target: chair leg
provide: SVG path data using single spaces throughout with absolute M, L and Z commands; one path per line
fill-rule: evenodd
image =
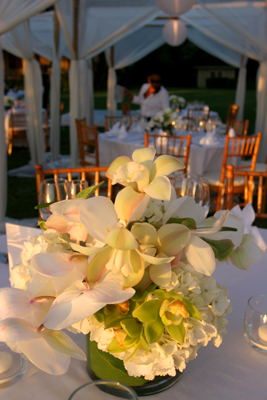
M 222 208 L 223 199 L 224 195 L 224 187 L 222 186 L 220 186 L 218 190 L 218 193 L 216 205 L 216 212 L 221 210 Z
M 13 143 L 13 136 L 11 133 L 9 137 L 8 150 L 8 155 L 11 155 L 12 153 L 12 149 L 13 145 L 12 141 Z

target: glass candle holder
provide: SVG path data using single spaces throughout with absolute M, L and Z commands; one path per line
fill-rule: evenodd
M 267 294 L 259 295 L 249 298 L 245 313 L 244 322 L 244 335 L 246 339 L 252 348 L 256 351 L 263 354 L 267 355 Z
M 50 178 L 52 179 L 46 179 L 41 182 L 41 184 L 39 196 L 39 204 L 44 204 L 52 202 L 56 202 L 67 199 L 66 198 L 67 181 L 65 179 L 61 178 L 56 179 Z M 46 208 L 41 208 L 39 211 L 41 216 L 43 220 L 47 220 L 47 219 L 51 214 L 49 207 L 44 207 Z
M 26 370 L 28 360 L 23 354 L 14 352 L 4 343 L 0 341 L 0 388 L 4 388 L 14 384 L 22 377 Z
M 84 180 L 73 180 L 67 182 L 67 194 L 66 198 L 69 199 L 75 199 L 78 194 L 79 193 L 85 189 L 88 188 L 88 182 Z
M 83 400 L 89 398 L 96 400 L 114 400 L 115 397 L 119 397 L 130 400 L 138 400 L 138 397 L 134 391 L 134 390 L 127 386 L 118 382 L 114 381 L 97 380 L 97 381 L 90 382 L 83 385 L 74 391 L 69 398 L 69 400 Z

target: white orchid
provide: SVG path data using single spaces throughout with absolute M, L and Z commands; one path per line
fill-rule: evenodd
M 169 200 L 171 195 L 171 185 L 167 176 L 173 172 L 184 168 L 183 163 L 173 156 L 165 155 L 160 156 L 153 162 L 156 152 L 157 151 L 153 148 L 136 149 L 132 155 L 132 160 L 128 157 L 118 157 L 110 166 L 106 174 L 108 178 L 112 179 L 112 184 L 120 183 L 124 186 L 130 186 L 137 192 L 141 194 L 146 193 L 152 198 L 162 200 Z
M 251 265 L 256 263 L 260 261 L 262 258 L 262 251 L 257 245 L 254 240 L 254 237 L 250 234 L 245 234 L 241 243 L 239 247 L 238 247 L 231 253 L 230 258 L 231 262 L 237 267 L 240 269 L 244 270 L 248 270 Z

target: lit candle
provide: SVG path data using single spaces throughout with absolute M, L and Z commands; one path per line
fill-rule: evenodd
M 262 340 L 267 342 L 267 325 L 263 325 L 259 327 L 258 330 L 258 334 L 259 336 Z
M 6 371 L 11 367 L 12 363 L 12 355 L 7 352 L 0 352 L 0 374 L 4 373 Z

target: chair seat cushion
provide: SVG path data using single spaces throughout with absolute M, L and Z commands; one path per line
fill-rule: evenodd
M 220 186 L 220 180 L 221 172 L 219 171 L 210 171 L 212 172 L 208 172 L 204 173 L 203 178 L 208 180 L 209 184 L 215 186 Z M 243 177 L 238 177 L 234 179 L 234 186 L 243 186 L 245 181 Z
M 263 172 L 267 171 L 267 164 L 265 163 L 256 163 L 255 170 L 255 172 Z M 250 168 L 251 162 L 250 160 L 244 161 L 246 160 L 242 160 L 239 165 L 240 166 L 245 167 L 243 166 L 248 166 L 246 167 Z

